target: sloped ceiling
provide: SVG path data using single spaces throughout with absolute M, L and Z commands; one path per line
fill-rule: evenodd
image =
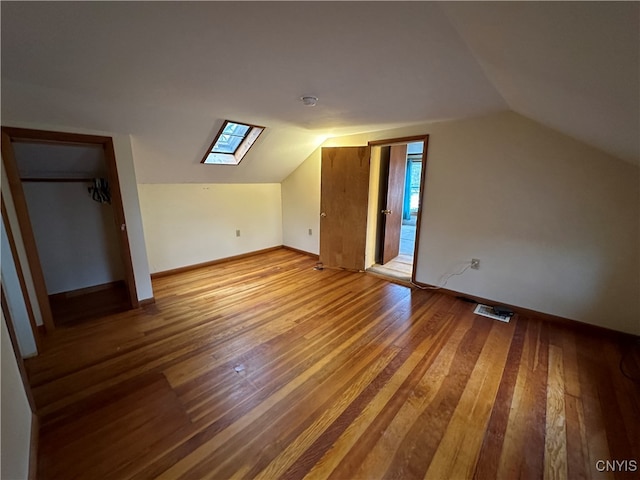
M 629 161 L 638 160 L 638 4 L 585 2 L 555 3 L 301 2 L 2 2 L 2 123 L 34 122 L 131 134 L 139 183 L 216 182 L 279 182 L 295 169 L 326 137 L 440 120 L 470 117 L 511 109 Z M 238 167 L 200 165 L 201 158 L 225 118 L 267 126 L 267 130 Z M 306 93 L 320 97 L 317 108 L 303 107 L 298 98 Z
M 475 2 L 463 3 L 452 2 L 441 5 L 479 62 L 487 76 L 512 110 L 631 162 L 638 162 L 640 155 L 640 2 L 505 2 L 493 3 Z

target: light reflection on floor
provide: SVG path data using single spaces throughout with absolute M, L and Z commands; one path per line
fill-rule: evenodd
M 377 264 L 368 269 L 369 271 L 402 280 L 410 281 L 412 277 L 413 265 L 413 259 L 416 225 L 402 225 L 400 241 L 400 254 L 390 261 L 383 265 Z

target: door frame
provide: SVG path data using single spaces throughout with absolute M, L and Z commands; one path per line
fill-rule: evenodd
M 416 269 L 419 250 L 422 213 L 423 209 L 423 201 L 425 177 L 427 161 L 429 134 L 411 136 L 371 141 L 367 142 L 369 147 L 380 147 L 419 142 L 423 141 L 423 150 L 421 174 L 419 190 L 419 196 L 418 209 L 416 221 L 416 234 L 414 246 L 411 282 L 417 285 L 416 276 Z
M 108 179 L 110 187 L 115 226 L 119 234 L 121 257 L 124 268 L 125 280 L 132 309 L 139 306 L 130 247 L 127 231 L 112 137 L 104 136 L 28 129 L 1 126 L 2 141 L 1 146 L 3 164 L 6 172 L 22 238 L 27 256 L 28 263 L 46 331 L 55 329 L 44 277 L 22 184 L 17 166 L 13 143 L 40 143 L 54 145 L 100 145 L 103 149 Z
M 30 327 L 35 341 L 37 353 L 42 351 L 42 339 L 35 318 L 23 270 L 17 250 L 15 239 L 10 223 L 4 199 L 4 194 L 0 192 L 0 199 L 2 219 L 6 234 L 8 239 L 10 251 L 16 271 L 20 288 L 25 305 Z

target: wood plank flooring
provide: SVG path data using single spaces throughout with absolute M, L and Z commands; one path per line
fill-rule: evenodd
M 232 478 L 431 479 L 638 478 L 638 472 L 598 472 L 597 460 L 640 460 L 640 387 L 619 372 L 620 353 L 627 347 L 626 340 L 516 315 L 508 325 L 472 314 L 473 305 L 438 292 L 414 290 L 366 274 L 327 269 L 314 271 L 315 260 L 285 249 L 154 280 L 155 305 L 57 329 L 45 338 L 46 353 L 26 361 L 41 422 L 38 477 L 42 479 L 223 479 Z M 626 369 L 638 369 L 638 357 L 631 355 Z
M 48 296 L 53 318 L 56 325 L 75 323 L 125 311 L 131 308 L 131 304 L 126 284 L 122 281 L 107 284 L 72 292 L 61 293 Z

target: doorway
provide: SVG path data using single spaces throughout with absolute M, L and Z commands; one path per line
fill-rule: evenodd
M 415 267 L 417 260 L 418 240 L 423 189 L 428 136 L 420 136 L 369 143 L 372 148 L 372 170 L 370 204 L 370 219 L 374 225 L 375 234 L 368 238 L 370 256 L 367 270 L 387 277 L 407 282 L 415 282 Z
M 138 301 L 119 185 L 112 139 L 107 137 L 2 127 L 2 155 L 31 274 L 36 292 L 37 301 L 45 329 L 50 330 L 63 323 L 81 321 L 137 307 Z

